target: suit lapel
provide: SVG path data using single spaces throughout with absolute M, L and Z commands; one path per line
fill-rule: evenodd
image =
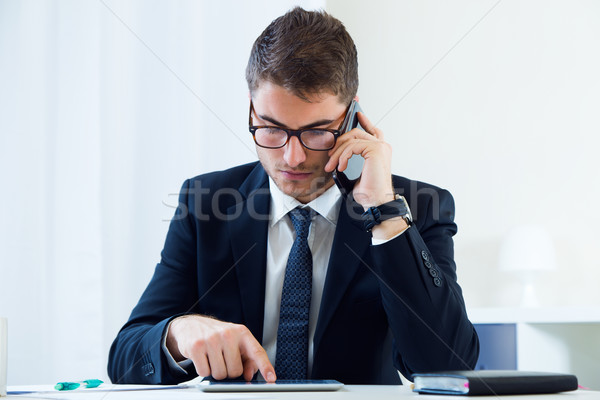
M 331 253 L 324 288 L 314 339 L 314 354 L 318 349 L 321 338 L 353 277 L 360 265 L 360 260 L 354 253 L 362 255 L 371 243 L 370 235 L 363 230 L 362 221 L 352 217 L 348 211 L 355 216 L 360 216 L 363 208 L 355 202 L 349 199 L 342 202 Z
M 266 254 L 270 204 L 270 196 L 267 176 L 259 163 L 240 187 L 239 192 L 244 199 L 228 210 L 228 215 L 232 217 L 228 221 L 229 233 L 242 304 L 245 324 L 255 337 L 260 341 L 263 335 L 264 305 L 264 298 L 266 275 Z

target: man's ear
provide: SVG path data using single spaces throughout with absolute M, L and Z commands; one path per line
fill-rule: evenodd
M 356 96 L 355 94 L 354 99 L 356 102 L 359 102 L 359 98 L 357 94 Z
M 251 92 L 249 90 L 248 95 L 249 100 L 252 100 Z

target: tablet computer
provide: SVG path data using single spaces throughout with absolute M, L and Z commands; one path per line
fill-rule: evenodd
M 211 381 L 207 380 L 201 382 L 198 386 L 202 391 L 209 392 L 253 392 L 276 391 L 334 391 L 338 390 L 344 386 L 341 382 L 334 380 L 278 380 L 274 383 L 268 383 L 264 381 L 252 381 L 248 382 L 241 380 Z

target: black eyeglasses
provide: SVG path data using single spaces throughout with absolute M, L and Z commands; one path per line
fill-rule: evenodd
M 338 129 L 318 128 L 313 128 L 294 130 L 276 126 L 268 126 L 264 125 L 258 126 L 253 126 L 252 114 L 254 110 L 252 101 L 250 102 L 249 125 L 249 131 L 252 133 L 255 143 L 259 146 L 264 148 L 275 149 L 283 147 L 287 144 L 292 136 L 297 137 L 302 145 L 309 150 L 322 151 L 326 151 L 332 149 L 335 145 L 337 139 L 341 134 L 340 129 L 346 118 L 344 118 Z M 343 113 L 346 115 L 348 110 Z

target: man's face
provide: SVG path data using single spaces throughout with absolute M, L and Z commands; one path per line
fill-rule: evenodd
M 327 93 L 323 93 L 309 97 L 310 102 L 306 102 L 282 87 L 268 82 L 262 82 L 254 92 L 253 99 L 254 112 L 253 117 L 253 125 L 274 125 L 291 129 L 299 129 L 307 127 L 337 129 L 342 122 L 347 105 L 341 103 L 337 96 Z M 257 153 L 262 166 L 281 191 L 303 203 L 307 203 L 314 199 L 332 186 L 333 182 L 331 174 L 324 171 L 324 167 L 329 159 L 328 151 L 315 151 L 305 148 L 296 137 L 291 137 L 289 141 L 284 147 L 276 149 L 269 149 L 256 146 Z

